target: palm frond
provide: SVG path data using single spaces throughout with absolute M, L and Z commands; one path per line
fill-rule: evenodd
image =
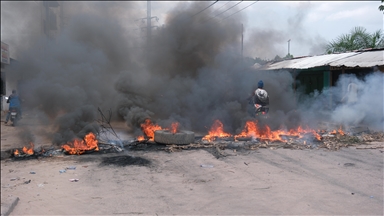
M 368 33 L 364 27 L 358 26 L 350 30 L 348 34 L 341 35 L 331 42 L 328 43 L 326 47 L 326 53 L 344 52 L 363 49 L 370 48 L 380 48 L 384 47 L 384 35 L 381 29 L 372 34 Z

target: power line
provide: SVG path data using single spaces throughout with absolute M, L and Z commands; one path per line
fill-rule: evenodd
M 231 0 L 229 1 L 217 9 L 216 11 L 218 11 L 226 5 L 231 2 Z
M 199 14 L 204 11 L 218 2 L 220 0 L 216 0 L 216 1 L 204 9 L 197 13 L 192 16 L 193 17 Z
M 243 0 L 241 0 L 241 1 L 231 7 L 224 11 L 216 15 L 210 19 L 210 20 L 216 17 L 221 14 L 222 14 L 227 11 L 241 3 Z M 209 21 L 209 20 L 208 19 L 208 21 Z
M 260 0 L 256 0 L 258 1 L 254 2 L 251 4 L 236 12 L 222 19 L 223 20 L 224 20 L 239 12 L 251 6 L 259 1 Z

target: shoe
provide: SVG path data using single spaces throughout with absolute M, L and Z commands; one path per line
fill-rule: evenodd
M 6 124 L 9 122 L 5 121 L 5 125 Z

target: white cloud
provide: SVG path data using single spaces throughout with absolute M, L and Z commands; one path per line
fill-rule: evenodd
M 307 22 L 309 23 L 318 21 L 323 19 L 324 17 L 324 15 L 316 13 L 310 13 L 309 15 L 308 13 Z
M 342 2 L 338 1 L 328 1 L 324 2 L 320 1 L 313 1 L 315 2 L 310 2 L 315 5 L 316 12 L 321 13 L 327 13 L 339 10 L 339 8 L 345 8 L 345 4 L 347 3 L 350 4 L 352 3 L 343 1 Z
M 283 6 L 293 7 L 295 8 L 299 7 L 303 4 L 307 4 L 312 2 L 310 1 L 280 1 L 282 2 L 278 2 Z
M 330 15 L 326 17 L 326 19 L 331 21 L 334 20 L 344 19 L 353 18 L 359 18 L 364 15 L 368 13 L 369 10 L 370 12 L 370 8 L 364 7 L 366 8 L 357 8 L 353 10 L 346 10 L 335 13 Z

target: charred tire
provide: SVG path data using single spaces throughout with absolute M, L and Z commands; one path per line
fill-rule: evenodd
M 189 144 L 194 142 L 195 141 L 195 137 L 194 132 L 190 131 L 182 131 L 175 133 L 173 133 L 168 130 L 156 130 L 154 134 L 154 141 L 159 143 L 166 144 Z

